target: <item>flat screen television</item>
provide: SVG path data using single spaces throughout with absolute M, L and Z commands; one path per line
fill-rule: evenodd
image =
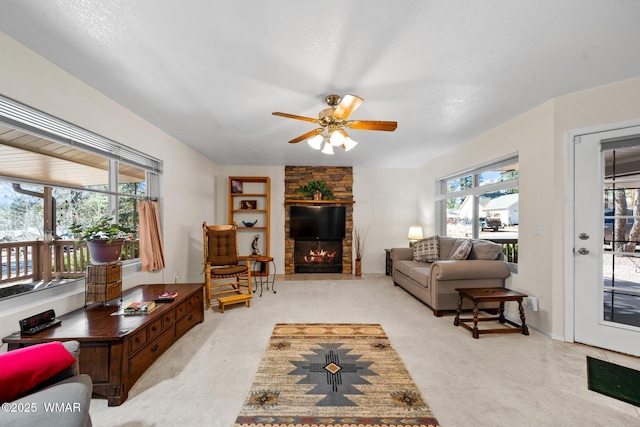
M 331 206 L 291 206 L 290 217 L 290 238 L 318 238 L 322 239 L 341 238 L 345 238 L 345 207 Z

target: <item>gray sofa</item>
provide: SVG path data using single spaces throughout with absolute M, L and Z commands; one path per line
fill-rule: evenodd
M 429 306 L 436 316 L 441 316 L 444 311 L 456 310 L 459 298 L 456 288 L 494 287 L 504 287 L 505 279 L 510 276 L 510 269 L 504 258 L 501 245 L 484 240 L 477 240 L 437 236 L 416 243 L 415 248 L 393 248 L 390 252 L 393 264 L 392 273 L 394 284 L 401 287 Z M 431 245 L 431 254 L 425 259 L 424 253 L 420 254 L 420 247 L 423 243 Z M 478 308 L 487 309 L 497 308 L 497 304 L 482 304 Z M 463 303 L 463 309 L 472 309 L 472 303 L 465 299 Z M 464 248 L 468 251 L 465 257 Z
M 0 425 L 15 426 L 35 426 L 40 425 L 74 427 L 84 427 L 92 425 L 89 410 L 93 386 L 91 377 L 85 374 L 79 374 L 78 359 L 80 349 L 77 341 L 63 342 L 64 347 L 75 357 L 76 363 L 63 371 L 42 382 L 25 395 L 11 402 L 3 404 L 3 409 L 0 413 Z

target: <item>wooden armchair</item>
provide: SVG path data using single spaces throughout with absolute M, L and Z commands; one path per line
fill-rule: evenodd
M 209 226 L 203 221 L 204 262 L 205 288 L 207 308 L 211 306 L 211 299 L 218 295 L 228 295 L 218 299 L 222 313 L 224 311 L 224 303 L 229 304 L 243 302 L 249 307 L 252 294 L 250 260 L 244 265 L 239 265 L 238 259 L 237 225 L 213 225 Z M 244 287 L 247 292 L 242 292 Z

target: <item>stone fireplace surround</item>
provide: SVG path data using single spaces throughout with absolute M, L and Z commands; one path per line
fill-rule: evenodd
M 345 237 L 342 241 L 342 274 L 352 274 L 352 243 L 353 221 L 353 172 L 352 167 L 305 166 L 285 166 L 285 263 L 285 274 L 295 274 L 294 257 L 294 248 L 295 240 L 289 237 L 290 217 L 290 206 L 294 204 L 346 206 L 345 222 Z M 294 191 L 312 180 L 321 180 L 325 182 L 333 193 L 336 200 L 315 202 L 311 200 L 301 200 L 301 196 Z

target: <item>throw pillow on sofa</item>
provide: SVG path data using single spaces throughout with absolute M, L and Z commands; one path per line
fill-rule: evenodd
M 415 243 L 413 249 L 413 257 L 414 261 L 421 262 L 431 262 L 439 260 L 439 242 L 437 236 L 433 236 L 428 238 L 421 240 Z
M 61 342 L 50 342 L 26 347 L 0 354 L 0 401 L 4 403 L 11 401 L 24 394 L 45 380 L 74 364 L 76 360 L 63 345 Z
M 460 244 L 454 251 L 450 256 L 449 259 L 454 260 L 466 260 L 469 255 L 472 248 L 472 243 L 469 239 L 464 239 Z
M 475 259 L 482 260 L 494 260 L 499 259 L 499 257 L 502 253 L 502 245 L 492 242 L 484 240 L 474 240 L 472 249 L 468 257 L 471 260 Z

